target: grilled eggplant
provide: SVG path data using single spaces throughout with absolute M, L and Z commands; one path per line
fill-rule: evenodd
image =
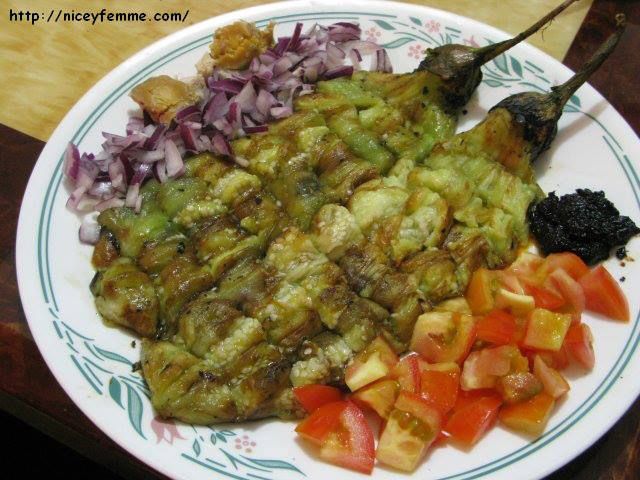
M 104 230 L 93 260 L 98 271 L 93 289 L 105 312 L 122 312 L 137 304 L 131 298 L 135 293 L 148 300 L 142 311 L 144 322 L 124 317 L 122 323 L 144 336 L 142 365 L 155 407 L 161 415 L 196 423 L 210 423 L 276 416 L 287 418 L 301 414 L 290 387 L 312 383 L 342 384 L 345 363 L 380 332 L 400 351 L 406 348 L 416 317 L 434 301 L 460 292 L 466 276 L 495 253 L 501 259 L 513 245 L 504 246 L 490 236 L 488 225 L 500 232 L 503 208 L 511 207 L 515 216 L 521 203 L 486 207 L 475 177 L 461 178 L 455 168 L 430 166 L 431 157 L 450 154 L 450 147 L 432 148 L 452 136 L 460 95 L 452 96 L 449 81 L 461 85 L 461 76 L 445 77 L 426 67 L 408 75 L 358 74 L 353 79 L 320 83 L 316 94 L 298 98 L 295 115 L 272 126 L 269 132 L 237 140 L 233 150 L 247 162 L 246 169 L 206 154 L 188 160 L 184 177 L 161 184 L 149 180 L 142 190 L 143 208 L 139 216 L 126 208 L 107 210 L 98 218 Z M 512 188 L 510 172 L 491 158 L 477 165 L 478 175 L 495 170 L 497 184 L 520 195 L 538 195 L 535 185 L 522 179 Z M 483 58 L 464 69 L 468 77 L 466 98 L 478 83 L 480 64 L 503 51 L 504 45 L 469 53 Z M 139 278 L 139 293 L 125 290 L 114 298 L 107 298 L 105 286 L 119 275 Z M 457 217 L 472 218 L 479 225 L 471 227 Z

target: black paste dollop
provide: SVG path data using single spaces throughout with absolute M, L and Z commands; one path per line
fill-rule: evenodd
M 530 206 L 527 214 L 531 232 L 538 242 L 541 249 L 545 254 L 557 252 L 573 252 L 582 258 L 587 264 L 592 265 L 609 257 L 612 248 L 626 244 L 630 238 L 639 233 L 640 230 L 629 217 L 621 216 L 613 204 L 605 198 L 604 191 L 594 192 L 588 189 L 579 189 L 574 193 L 557 197 L 553 191 L 544 199 L 536 204 Z

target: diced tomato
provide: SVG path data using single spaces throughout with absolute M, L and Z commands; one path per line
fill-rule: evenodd
M 320 407 L 326 404 L 339 401 L 342 397 L 342 392 L 337 388 L 325 385 L 308 385 L 304 386 L 293 388 L 293 393 L 305 410 L 310 414 Z
M 348 402 L 344 401 L 339 401 L 323 405 L 317 409 L 309 416 L 304 419 L 295 429 L 298 434 L 317 445 L 321 445 L 332 431 L 336 430 L 340 422 L 340 417 L 342 413 L 348 406 Z
M 579 319 L 580 314 L 585 310 L 585 294 L 580 284 L 565 271 L 561 269 L 556 269 L 549 275 L 549 279 L 562 296 L 570 308 L 569 311 L 575 315 L 574 320 Z
M 380 359 L 380 356 L 377 352 L 372 354 L 364 361 L 360 361 L 356 358 L 345 370 L 345 382 L 351 391 L 356 391 L 361 388 L 386 376 L 390 370 L 389 366 Z
M 376 454 L 378 461 L 400 470 L 409 472 L 415 470 L 427 450 L 441 430 L 442 419 L 439 412 L 426 401 L 417 395 L 406 392 L 401 392 L 394 408 L 380 437 Z
M 381 336 L 377 336 L 366 348 L 364 351 L 366 356 L 376 352 L 380 355 L 380 359 L 391 368 L 400 360 L 398 356 L 393 349 L 385 339 Z
M 497 345 L 503 345 L 515 343 L 517 328 L 516 321 L 513 315 L 501 310 L 494 310 L 477 321 L 476 328 L 477 339 Z
M 556 294 L 542 287 L 539 287 L 532 285 L 525 286 L 525 291 L 534 298 L 535 304 L 536 307 L 554 311 L 564 306 L 566 303 L 563 297 Z
M 431 445 L 432 448 L 436 448 L 445 445 L 447 441 L 448 437 L 449 436 L 442 431 L 440 431 L 434 440 Z
M 421 389 L 421 377 L 419 363 L 420 359 L 418 354 L 412 353 L 402 358 L 395 366 L 391 373 L 391 377 L 397 380 L 402 390 L 419 394 Z
M 438 311 L 455 312 L 463 314 L 471 315 L 472 312 L 468 303 L 465 297 L 456 297 L 441 302 L 434 306 L 434 310 Z
M 630 320 L 629 303 L 618 283 L 604 267 L 600 265 L 580 278 L 579 282 L 583 289 L 586 300 L 586 308 L 591 311 L 601 314 L 611 319 L 627 322 Z
M 525 293 L 523 286 L 517 276 L 513 274 L 506 270 L 502 270 L 497 272 L 498 278 L 503 287 L 509 291 L 515 294 L 521 295 Z
M 575 280 L 579 279 L 584 275 L 589 272 L 589 268 L 581 258 L 575 254 L 570 252 L 565 252 L 561 253 L 552 253 L 546 257 L 541 268 L 542 271 L 548 274 L 559 269 L 563 270 Z
M 554 369 L 563 370 L 569 366 L 570 362 L 569 354 L 565 344 L 561 348 L 558 352 L 552 352 L 552 360 L 550 364 Z
M 471 352 L 465 361 L 463 365 L 461 380 L 461 388 L 464 390 L 485 389 L 494 387 L 499 376 L 506 375 L 509 371 L 510 367 L 510 363 L 509 359 L 499 357 L 495 358 L 490 354 L 492 349 L 481 349 L 483 350 Z
M 467 447 L 473 446 L 495 423 L 502 400 L 498 395 L 493 394 L 475 399 L 468 403 L 463 407 L 455 410 L 446 423 L 444 430 L 455 442 Z
M 423 356 L 425 360 L 431 363 L 452 362 L 462 362 L 468 353 L 475 340 L 475 322 L 472 316 L 458 313 L 431 311 L 420 316 L 416 323 L 409 347 Z
M 496 385 L 496 389 L 501 395 L 505 403 L 511 404 L 521 402 L 527 400 L 541 392 L 544 388 L 542 382 L 535 376 L 531 373 L 527 372 L 515 372 L 499 378 Z
M 465 296 L 474 315 L 487 313 L 494 308 L 494 292 L 497 287 L 496 282 L 495 273 L 485 268 L 480 268 L 474 272 L 469 283 Z
M 565 343 L 563 345 L 557 352 L 547 351 L 535 351 L 536 354 L 542 357 L 546 364 L 553 368 L 557 370 L 562 370 L 568 367 L 570 363 L 569 355 L 568 354 Z M 533 366 L 534 359 L 532 354 L 531 361 L 531 365 Z
M 521 294 L 517 294 L 505 289 L 501 288 L 497 290 L 495 297 L 495 307 L 499 309 L 508 310 L 517 316 L 523 316 L 527 314 L 535 308 L 535 301 L 532 296 Z
M 353 402 L 344 402 L 348 404 L 341 412 L 337 427 L 329 433 L 320 448 L 320 457 L 330 463 L 364 473 L 371 474 L 375 460 L 375 448 L 374 435 L 361 410 Z
M 356 404 L 365 406 L 373 410 L 382 418 L 387 419 L 395 403 L 400 387 L 397 381 L 390 379 L 383 379 L 364 387 L 353 394 L 351 398 Z
M 521 280 L 526 279 L 532 279 L 535 277 L 538 270 L 544 263 L 544 259 L 541 257 L 532 253 L 524 251 L 520 253 L 516 259 L 506 270 L 508 272 L 512 274 Z
M 421 369 L 421 388 L 420 395 L 439 411 L 443 415 L 449 412 L 455 404 L 458 395 L 460 374 L 460 367 L 454 363 L 442 364 L 431 365 L 426 368 Z
M 499 413 L 499 418 L 503 424 L 512 429 L 534 436 L 539 436 L 545 429 L 547 422 L 555 404 L 554 398 L 546 393 L 542 392 L 526 401 L 504 406 Z
M 442 417 L 436 408 L 435 410 L 430 403 L 419 395 L 401 391 L 395 403 L 395 408 L 411 414 L 429 426 L 440 426 Z M 438 432 L 441 428 L 434 428 Z
M 593 336 L 589 327 L 585 324 L 573 324 L 569 329 L 566 336 L 564 344 L 569 355 L 579 363 L 580 365 L 589 370 L 593 369 L 595 362 L 595 353 L 593 347 Z
M 352 362 L 347 368 L 345 372 L 345 382 L 351 391 L 355 391 L 362 387 L 386 376 L 397 363 L 398 358 L 394 351 L 382 337 L 377 337 L 362 352 L 358 353 Z
M 522 343 L 525 347 L 537 350 L 541 350 L 558 351 L 561 347 L 567 332 L 571 323 L 571 316 L 567 314 L 558 313 L 543 309 L 536 308 L 530 315 L 528 319 L 526 332 Z
M 556 399 L 567 393 L 570 389 L 569 384 L 559 372 L 547 364 L 541 355 L 535 355 L 534 360 L 534 373 L 538 379 L 542 382 L 545 392 Z
M 507 345 L 493 348 L 487 348 L 477 351 L 472 352 L 467 358 L 464 363 L 461 378 L 461 388 L 464 390 L 483 389 L 495 387 L 498 378 L 514 372 L 527 372 L 529 367 L 528 361 L 521 353 L 518 348 L 512 345 Z
M 475 389 L 467 391 L 465 390 L 460 390 L 456 400 L 456 404 L 454 405 L 453 412 L 456 412 L 464 408 L 468 405 L 472 403 L 481 398 L 488 397 L 495 397 L 502 401 L 500 395 L 493 389 Z

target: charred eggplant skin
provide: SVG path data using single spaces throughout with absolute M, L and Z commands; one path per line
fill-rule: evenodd
M 473 49 L 462 45 L 450 44 L 428 50 L 426 55 L 419 65 L 417 71 L 427 71 L 441 79 L 440 91 L 447 106 L 452 109 L 458 109 L 466 104 L 482 79 L 482 73 Z
M 600 47 L 583 67 L 565 83 L 559 86 L 552 87 L 551 93 L 547 94 L 529 92 L 513 95 L 498 103 L 492 110 L 503 108 L 510 112 L 515 123 L 524 129 L 524 138 L 531 143 L 531 153 L 530 158 L 532 162 L 550 146 L 557 133 L 557 123 L 562 113 L 563 107 L 579 87 L 583 85 L 593 72 L 598 69 L 616 47 L 626 26 L 626 17 L 622 14 L 617 14 L 616 19 L 617 30 Z
M 557 123 L 562 111 L 561 99 L 556 96 L 551 96 L 535 92 L 527 92 L 522 94 L 511 96 L 498 103 L 491 111 L 503 108 L 510 112 L 514 124 L 523 129 L 523 138 L 531 144 L 530 156 L 533 161 L 543 152 L 548 149 L 557 133 Z
M 522 41 L 540 29 L 577 0 L 566 0 L 528 28 L 511 39 L 479 48 L 454 44 L 441 46 L 427 51 L 426 57 L 422 61 L 417 70 L 424 70 L 433 74 L 443 82 L 440 89 L 446 103 L 450 108 L 457 109 L 466 104 L 482 79 L 482 74 L 480 67 Z

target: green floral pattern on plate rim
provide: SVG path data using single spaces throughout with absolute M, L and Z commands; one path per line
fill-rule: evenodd
M 115 373 L 117 366 L 131 368 L 132 362 L 120 354 L 98 347 L 93 339 L 79 332 L 61 319 L 49 268 L 49 238 L 53 208 L 53 200 L 62 183 L 62 155 L 47 188 L 39 220 L 38 239 L 38 267 L 42 292 L 50 314 L 55 335 L 66 345 L 72 363 L 96 393 L 102 395 L 108 394 L 128 418 L 131 428 L 143 439 L 153 442 L 150 432 L 155 432 L 156 442 L 182 440 L 180 457 L 226 477 L 238 479 L 271 479 L 274 473 L 287 471 L 300 477 L 306 475 L 298 467 L 283 459 L 264 459 L 230 451 L 234 448 L 251 454 L 256 443 L 249 438 L 231 430 L 181 425 L 180 432 L 172 422 L 162 422 L 154 418 L 149 425 L 142 425 L 143 413 L 152 406 L 143 397 L 149 397 L 148 388 L 138 373 Z M 328 23 L 336 20 L 359 21 L 364 33 L 399 55 L 417 56 L 420 48 L 432 47 L 446 43 L 461 42 L 471 45 L 491 42 L 490 38 L 477 39 L 473 37 L 463 38 L 463 32 L 454 26 L 443 26 L 433 20 L 425 20 L 415 16 L 403 17 L 381 14 L 357 12 L 317 12 L 267 18 L 256 23 L 260 26 L 272 20 L 281 24 L 294 23 L 298 21 Z M 572 413 L 536 441 L 509 454 L 476 468 L 444 477 L 438 480 L 470 479 L 479 478 L 501 469 L 533 453 L 567 431 L 598 403 L 616 381 L 637 348 L 640 338 L 640 313 L 633 324 L 629 337 L 614 365 L 594 392 Z M 544 91 L 535 81 L 551 86 L 543 69 L 528 60 L 522 60 L 510 55 L 502 55 L 484 68 L 484 84 L 492 88 L 510 88 L 517 86 Z M 184 54 L 207 44 L 211 37 L 207 35 L 171 51 L 166 56 L 147 65 L 112 92 L 77 129 L 71 141 L 79 143 L 107 109 L 133 86 L 165 64 Z M 601 128 L 603 140 L 625 173 L 640 209 L 640 180 L 629 158 L 613 135 L 594 116 L 580 110 L 581 104 L 579 97 L 574 95 L 565 109 L 567 113 L 585 114 Z M 216 453 L 218 461 L 209 457 Z M 186 431 L 190 431 L 189 438 L 185 438 Z

